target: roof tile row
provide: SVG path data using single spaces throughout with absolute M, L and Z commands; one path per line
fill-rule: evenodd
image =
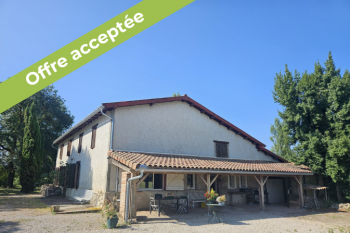
M 225 171 L 240 171 L 263 172 L 271 172 L 294 173 L 312 173 L 308 167 L 304 166 L 298 166 L 292 163 L 285 163 L 269 161 L 255 160 L 242 160 L 222 158 L 218 158 L 194 156 L 149 153 L 148 153 L 117 151 L 109 151 L 108 155 L 112 158 L 133 169 L 135 169 L 142 164 L 155 168 L 169 168 L 192 169 L 224 170 Z

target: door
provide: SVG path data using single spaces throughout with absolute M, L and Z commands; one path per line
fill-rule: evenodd
M 268 179 L 266 182 L 266 188 L 268 193 L 268 197 L 269 203 L 273 203 L 284 202 L 284 192 L 283 183 L 283 179 Z

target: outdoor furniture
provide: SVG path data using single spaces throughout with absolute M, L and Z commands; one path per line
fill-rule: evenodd
M 209 204 L 207 203 L 206 205 L 211 207 L 212 212 L 212 216 L 209 218 L 208 222 L 209 224 L 211 220 L 213 223 L 216 218 L 219 220 L 219 224 L 221 221 L 223 224 L 223 221 L 220 216 L 219 213 L 218 209 L 226 205 L 213 204 Z M 209 215 L 209 212 L 208 213 Z
M 175 201 L 177 201 L 176 204 L 176 210 L 180 209 L 179 208 L 179 201 L 180 199 L 184 199 L 186 198 L 178 197 L 174 197 L 172 198 L 167 197 L 163 198 L 158 198 L 154 200 L 158 200 L 158 206 L 161 206 L 161 201 L 177 200 Z M 186 209 L 187 214 L 188 212 L 188 202 L 187 200 Z M 160 216 L 160 208 L 158 208 L 158 216 Z M 187 196 L 186 197 L 187 199 Z
M 312 190 L 313 192 L 315 204 L 316 208 L 318 209 L 320 208 L 318 204 L 316 192 L 318 190 L 324 190 L 325 192 L 325 200 L 328 201 L 327 192 L 327 187 L 318 185 L 306 184 L 304 184 L 303 187 L 303 189 L 308 190 Z
M 79 203 L 82 205 L 83 204 L 86 202 L 89 202 L 91 200 L 93 193 L 93 191 L 91 190 L 84 190 L 82 195 L 81 197 L 79 196 L 75 196 L 72 198 L 76 201 L 73 202 L 74 204 Z
M 179 200 L 178 201 L 179 203 L 177 211 L 180 213 L 185 212 L 187 213 L 189 211 L 185 208 L 187 208 L 188 202 L 188 197 L 186 196 L 180 196 Z
M 150 197 L 150 206 L 149 207 L 150 211 L 150 215 L 153 210 L 155 211 L 158 211 L 159 209 L 159 205 L 156 205 L 156 202 L 154 197 Z
M 193 202 L 192 203 L 193 210 L 195 206 L 193 205 L 196 203 L 201 203 L 206 202 L 206 198 L 204 197 L 204 193 L 200 192 L 189 192 L 188 194 L 188 198 L 189 202 Z

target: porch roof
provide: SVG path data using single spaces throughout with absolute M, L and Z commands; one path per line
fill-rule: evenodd
M 198 170 L 211 170 L 222 171 L 235 173 L 240 172 L 244 173 L 249 172 L 258 174 L 261 173 L 285 173 L 286 175 L 299 174 L 304 174 L 311 175 L 313 174 L 307 166 L 300 166 L 290 163 L 256 160 L 243 160 L 223 158 L 203 157 L 199 156 L 185 155 L 159 154 L 155 153 L 135 152 L 117 151 L 109 151 L 107 156 L 135 170 L 142 164 L 146 165 L 151 168 L 166 169 L 184 169 L 193 171 Z

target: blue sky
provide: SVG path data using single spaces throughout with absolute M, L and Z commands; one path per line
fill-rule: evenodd
M 77 123 L 102 103 L 120 101 L 166 97 L 175 92 L 187 95 L 264 143 L 271 149 L 270 128 L 280 106 L 274 103 L 272 96 L 275 74 L 283 70 L 286 63 L 292 71 L 296 69 L 301 72 L 313 70 L 314 63 L 318 60 L 322 63 L 327 59 L 328 52 L 332 51 L 336 66 L 341 68 L 342 73 L 350 67 L 350 1 L 272 1 L 196 0 L 196 1 L 58 81 L 54 85 L 65 100 Z M 139 2 L 134 0 L 94 1 L 88 0 L 62 1 L 24 1 L 0 0 L 0 82 L 12 76 L 129 8 Z

